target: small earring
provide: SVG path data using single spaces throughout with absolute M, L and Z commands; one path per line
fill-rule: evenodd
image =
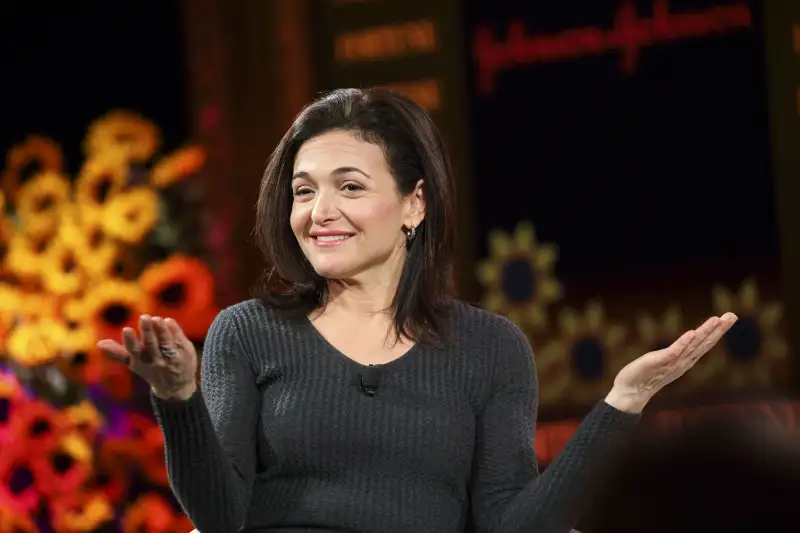
M 416 228 L 413 226 L 411 226 L 408 231 L 406 235 L 407 239 L 407 242 L 410 244 L 414 239 L 416 235 Z

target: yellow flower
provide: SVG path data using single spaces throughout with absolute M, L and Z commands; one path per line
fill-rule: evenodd
M 84 301 L 76 298 L 72 298 L 63 302 L 61 309 L 62 317 L 67 327 L 68 332 L 65 342 L 65 351 L 67 356 L 92 349 L 98 339 L 95 333 L 93 317 L 90 313 Z
M 546 312 L 549 305 L 561 298 L 562 288 L 553 275 L 553 268 L 557 258 L 557 249 L 554 245 L 538 244 L 533 226 L 529 223 L 519 223 L 513 236 L 509 236 L 501 231 L 493 231 L 490 235 L 490 258 L 482 262 L 478 268 L 478 277 L 485 289 L 483 306 L 488 310 L 506 315 L 511 321 L 521 327 L 531 326 L 535 329 L 539 329 L 546 324 Z
M 16 209 L 24 233 L 36 237 L 53 233 L 59 223 L 61 210 L 69 201 L 71 193 L 71 186 L 68 178 L 53 172 L 49 172 L 37 175 L 21 187 L 19 191 Z
M 136 283 L 112 279 L 107 279 L 90 288 L 84 297 L 85 311 L 93 320 L 95 333 L 99 339 L 108 338 L 118 338 L 123 327 L 135 327 L 141 314 L 147 313 L 152 306 L 147 295 Z
M 91 279 L 109 276 L 114 263 L 120 255 L 120 246 L 106 234 L 103 228 L 103 209 L 87 207 L 80 209 L 80 213 L 75 209 L 71 209 L 68 215 L 62 218 L 59 238 L 70 246 L 75 252 L 75 257 L 84 273 Z
M 44 292 L 21 292 L 22 295 L 19 307 L 17 311 L 17 317 L 20 322 L 29 323 L 35 323 L 44 320 L 54 320 L 58 318 L 59 302 L 57 296 Z
M 166 188 L 196 173 L 205 165 L 206 155 L 202 148 L 195 146 L 189 146 L 180 149 L 167 156 L 163 157 L 152 169 L 150 175 L 150 184 L 157 188 Z
M 155 124 L 138 114 L 122 110 L 108 112 L 104 117 L 95 120 L 90 126 L 84 144 L 84 150 L 89 158 L 109 149 L 122 149 L 129 160 L 137 162 L 144 162 L 150 159 L 158 148 L 160 143 L 160 133 Z
M 20 306 L 22 301 L 22 296 L 18 287 L 10 284 L 0 283 L 0 354 L 3 353 L 7 335 L 12 329 Z
M 105 421 L 102 415 L 90 400 L 84 400 L 79 403 L 65 408 L 63 412 L 70 426 L 80 433 L 86 441 L 93 442 L 96 435 L 103 426 Z M 92 454 L 90 448 L 89 457 L 91 458 Z
M 541 396 L 544 403 L 583 403 L 596 401 L 609 390 L 616 375 L 627 362 L 625 355 L 620 353 L 626 333 L 624 326 L 606 323 L 603 305 L 597 301 L 587 303 L 586 310 L 582 314 L 569 309 L 563 310 L 559 317 L 559 337 L 550 341 L 537 355 L 537 368 L 541 377 Z
M 101 491 L 92 491 L 90 492 L 81 492 L 70 497 L 57 499 L 53 502 L 51 511 L 54 528 L 58 531 L 73 532 L 86 532 L 96 530 L 114 519 L 114 508 L 108 498 Z
M 60 239 L 56 239 L 46 252 L 42 262 L 40 272 L 44 288 L 55 295 L 63 296 L 77 294 L 84 287 L 85 277 L 79 268 L 78 253 L 72 246 Z
M 779 328 L 783 313 L 783 306 L 778 302 L 762 302 L 759 297 L 757 283 L 752 279 L 747 279 L 740 286 L 737 296 L 724 287 L 718 286 L 713 289 L 713 304 L 715 313 L 719 315 L 731 311 L 738 315 L 738 320 L 722 339 L 714 351 L 705 356 L 709 364 L 714 364 L 719 371 L 709 378 L 722 381 L 733 386 L 770 385 L 785 385 L 789 377 L 789 351 L 787 342 Z
M 43 263 L 50 247 L 53 243 L 55 234 L 50 234 L 33 237 L 27 236 L 21 233 L 17 233 L 12 236 L 9 242 L 6 254 L 6 266 L 10 272 L 21 278 L 31 280 L 38 279 L 41 273 Z
M 86 161 L 77 177 L 75 185 L 75 203 L 82 207 L 100 207 L 108 200 L 125 189 L 127 183 L 129 168 L 125 153 L 117 149 L 110 149 L 97 154 Z
M 2 175 L 2 187 L 8 197 L 9 201 L 13 201 L 17 199 L 19 189 L 23 180 L 23 172 L 30 167 L 36 173 L 60 173 L 62 169 L 63 159 L 61 150 L 55 142 L 43 136 L 30 136 L 23 142 L 13 146 L 8 152 L 6 158 L 6 168 Z
M 137 187 L 122 193 L 110 199 L 104 210 L 104 229 L 107 234 L 128 244 L 138 244 L 150 233 L 158 219 L 159 213 L 159 200 L 157 194 L 149 188 L 143 187 Z
M 0 323 L 2 323 L 3 318 L 7 316 L 12 319 L 22 303 L 22 295 L 19 287 L 6 283 L 0 283 Z
M 16 326 L 9 336 L 7 347 L 8 356 L 22 366 L 35 366 L 51 362 L 60 356 L 63 345 L 67 335 L 66 327 L 59 321 L 51 319 L 43 319 L 37 322 L 23 323 Z
M 8 273 L 9 269 L 7 263 L 7 258 L 10 242 L 14 233 L 13 223 L 8 217 L 0 217 L 0 275 Z

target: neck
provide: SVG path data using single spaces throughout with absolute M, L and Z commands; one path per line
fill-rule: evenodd
M 394 298 L 398 287 L 404 264 L 404 254 L 397 254 L 401 256 L 386 264 L 351 279 L 328 280 L 328 309 L 345 311 L 349 313 L 368 315 L 384 314 L 391 316 Z

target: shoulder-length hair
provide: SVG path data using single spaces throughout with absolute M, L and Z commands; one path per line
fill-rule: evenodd
M 423 179 L 423 192 L 426 204 L 425 218 L 416 230 L 416 236 L 409 245 L 406 260 L 392 305 L 394 328 L 397 333 L 424 344 L 438 345 L 447 338 L 444 322 L 454 289 L 452 269 L 454 210 L 455 201 L 453 172 L 442 136 L 428 113 L 411 99 L 387 89 L 339 89 L 322 96 L 301 111 L 270 157 L 261 183 L 254 236 L 265 258 L 267 267 L 257 289 L 257 296 L 268 307 L 302 316 L 326 305 L 328 296 L 326 279 L 317 274 L 303 253 L 289 224 L 292 206 L 291 179 L 295 157 L 302 143 L 330 131 L 347 131 L 382 148 L 400 194 L 404 196 L 412 193 L 419 180 Z

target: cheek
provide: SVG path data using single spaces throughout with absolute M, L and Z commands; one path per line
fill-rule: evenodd
M 401 224 L 402 213 L 400 207 L 394 202 L 366 202 L 351 213 L 352 219 L 365 229 L 369 230 L 370 228 L 388 232 L 398 229 Z
M 310 209 L 300 204 L 293 204 L 289 221 L 293 232 L 297 235 L 302 235 L 306 228 L 310 219 Z

